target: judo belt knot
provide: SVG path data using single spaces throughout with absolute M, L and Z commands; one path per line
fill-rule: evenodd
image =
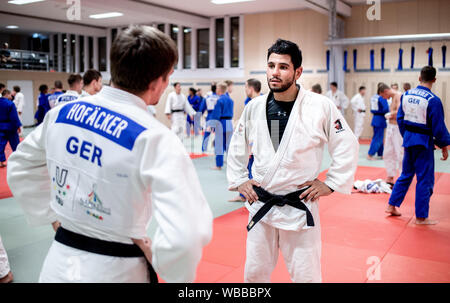
M 265 203 L 253 217 L 247 227 L 247 230 L 250 231 L 254 226 L 257 223 L 269 212 L 272 207 L 277 206 L 284 207 L 282 206 L 288 205 L 304 211 L 306 212 L 307 226 L 314 226 L 314 220 L 312 215 L 310 211 L 305 204 L 301 201 L 299 196 L 306 190 L 310 187 L 308 187 L 285 195 L 276 195 L 269 192 L 260 187 L 252 186 L 257 195 L 260 202 Z

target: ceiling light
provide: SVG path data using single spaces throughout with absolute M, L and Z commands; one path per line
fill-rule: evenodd
M 44 0 L 10 0 L 12 1 L 8 1 L 8 3 L 13 4 L 19 5 L 23 5 L 33 3 L 46 1 Z
M 111 18 L 116 17 L 123 16 L 123 13 L 117 12 L 108 12 L 110 13 L 106 13 L 91 15 L 89 16 L 90 18 L 97 19 Z
M 9 25 L 5 27 L 8 29 L 15 29 L 20 28 L 16 25 Z
M 256 1 L 254 0 L 212 0 L 210 1 L 214 4 L 222 5 L 220 4 L 228 4 L 241 2 L 245 2 Z

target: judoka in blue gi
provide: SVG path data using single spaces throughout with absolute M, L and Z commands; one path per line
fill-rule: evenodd
M 212 132 L 214 132 L 214 122 L 212 119 L 212 113 L 219 98 L 219 97 L 216 92 L 217 88 L 217 84 L 213 84 L 212 86 L 211 84 L 211 93 L 207 94 L 204 105 L 206 107 L 207 113 L 205 130 L 202 145 L 202 152 L 206 152 L 206 151 L 208 147 L 209 138 Z
M 48 93 L 48 86 L 44 84 L 39 87 L 40 94 L 38 100 L 38 106 L 37 110 L 35 114 L 35 118 L 37 121 L 36 126 L 42 123 L 46 114 L 51 108 L 49 104 L 48 96 L 47 91 Z
M 389 112 L 389 106 L 387 100 L 387 93 L 390 88 L 385 83 L 380 83 L 377 90 L 377 94 L 371 98 L 371 110 L 373 117 L 371 125 L 374 130 L 374 134 L 370 146 L 368 153 L 367 159 L 374 160 L 374 155 L 378 154 L 379 158 L 383 156 L 384 145 L 383 143 L 384 135 L 384 131 L 387 126 L 385 114 Z
M 224 154 L 227 150 L 233 133 L 232 117 L 233 118 L 234 103 L 232 99 L 226 94 L 227 90 L 227 83 L 219 83 L 217 87 L 217 94 L 220 96 L 214 109 L 211 115 L 211 120 L 215 121 L 214 122 L 215 128 L 215 142 L 216 166 L 212 168 L 216 170 L 221 170 L 223 166 L 223 162 Z
M 187 119 L 186 128 L 187 136 L 190 137 L 191 129 L 192 126 L 194 130 L 194 134 L 196 137 L 199 133 L 200 128 L 201 124 L 200 122 L 202 114 L 200 110 L 201 104 L 202 104 L 202 100 L 198 95 L 197 97 L 197 92 L 192 86 L 189 90 L 189 94 L 188 99 L 189 102 L 192 107 L 196 112 L 196 113 L 193 120 L 188 114 Z
M 255 79 L 251 78 L 253 79 L 248 79 L 245 86 L 245 90 L 247 97 L 247 98 L 244 102 L 244 106 L 245 106 L 253 99 L 261 95 L 261 83 L 259 80 Z M 250 151 L 250 154 L 247 168 L 249 173 L 248 175 L 250 180 L 251 179 L 253 178 L 251 171 L 254 159 L 254 156 L 253 156 Z M 228 201 L 231 202 L 245 202 L 246 200 L 245 196 L 243 194 L 239 194 L 239 195 Z
M 2 91 L 0 101 L 0 167 L 4 167 L 6 166 L 4 162 L 6 161 L 5 149 L 8 142 L 14 152 L 20 142 L 18 133 L 22 124 L 21 123 L 15 106 L 11 98 L 11 92 L 6 89 Z
M 54 88 L 55 90 L 53 94 L 49 94 L 48 99 L 49 104 L 52 109 L 56 104 L 56 102 L 59 96 L 63 94 L 63 85 L 61 81 L 60 80 L 56 80 L 54 83 Z
M 404 93 L 401 98 L 401 104 L 397 115 L 397 119 L 400 131 L 403 138 L 403 146 L 405 150 L 403 162 L 402 174 L 395 184 L 387 207 L 386 212 L 394 216 L 399 216 L 402 214 L 395 208 L 400 206 L 403 201 L 415 174 L 417 178 L 415 201 L 415 206 L 416 224 L 435 224 L 439 222 L 429 219 L 429 205 L 430 199 L 433 193 L 434 181 L 434 153 L 435 145 L 441 148 L 443 157 L 440 159 L 445 161 L 448 157 L 448 151 L 447 149 L 450 144 L 450 135 L 445 125 L 443 105 L 439 97 L 431 92 L 432 87 L 436 80 L 436 69 L 430 66 L 426 66 L 422 68 L 419 80 L 421 85 Z

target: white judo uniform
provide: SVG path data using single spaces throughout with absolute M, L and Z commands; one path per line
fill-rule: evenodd
M 147 106 L 141 98 L 118 89 L 105 86 L 100 93 L 59 106 L 48 113 L 42 124 L 27 137 L 8 160 L 8 183 L 16 200 L 22 207 L 30 224 L 37 225 L 47 224 L 59 220 L 64 229 L 93 238 L 120 243 L 132 244 L 131 238 L 142 238 L 147 236 L 147 228 L 153 215 L 159 225 L 152 241 L 152 264 L 157 273 L 167 282 L 193 282 L 203 247 L 210 241 L 212 230 L 212 213 L 204 196 L 193 164 L 181 143 L 174 134 L 147 112 Z M 76 249 L 54 241 L 45 260 L 40 277 L 40 282 L 148 282 L 147 263 L 143 257 L 125 258 L 100 255 Z
M 348 108 L 349 104 L 349 100 L 345 94 L 342 91 L 338 90 L 337 90 L 335 94 L 330 90 L 329 90 L 326 95 L 327 97 L 333 101 L 336 106 L 341 108 L 340 110 L 343 116 L 344 114 L 345 116 L 345 110 Z
M 10 271 L 10 267 L 7 254 L 5 249 L 3 245 L 1 237 L 0 238 L 0 279 L 5 277 Z
M 64 93 L 58 96 L 55 102 L 55 106 L 59 106 L 64 103 L 68 102 L 73 101 L 79 98 L 80 96 L 77 91 L 71 90 L 67 90 L 66 93 Z
M 165 114 L 171 114 L 171 128 L 174 133 L 182 140 L 185 132 L 186 122 L 186 118 L 185 113 L 192 116 L 196 114 L 196 111 L 192 107 L 184 94 L 176 94 L 176 92 L 172 92 L 168 95 L 165 107 Z
M 366 108 L 364 99 L 361 95 L 360 92 L 353 97 L 352 98 L 350 102 L 351 104 L 354 115 L 354 133 L 357 139 L 359 139 L 363 131 L 364 125 L 365 112 Z M 364 112 L 359 112 L 359 110 L 363 111 Z
M 397 175 L 401 175 L 402 170 L 402 166 L 404 154 L 403 142 L 403 138 L 400 132 L 396 117 L 397 113 L 400 103 L 395 104 L 391 101 L 390 109 L 390 113 L 386 114 L 387 122 L 386 136 L 385 139 L 383 157 L 388 177 L 396 177 Z
M 252 172 L 253 178 L 267 191 L 280 196 L 296 191 L 298 185 L 317 178 L 320 172 L 323 153 L 326 143 L 332 159 L 325 183 L 334 190 L 346 194 L 350 194 L 357 164 L 359 146 L 355 137 L 342 115 L 328 98 L 305 90 L 301 88 L 291 113 L 277 152 L 274 148 L 270 136 L 266 119 L 266 102 L 268 95 L 260 96 L 254 99 L 246 106 L 233 135 L 228 152 L 227 176 L 229 183 L 229 190 L 237 190 L 238 186 L 249 180 L 247 167 L 250 145 L 254 158 Z M 277 262 L 279 249 L 281 249 L 292 280 L 296 282 L 321 282 L 321 240 L 319 210 L 318 202 L 304 202 L 314 217 L 315 227 L 306 226 L 306 212 L 290 206 L 274 206 L 247 234 L 247 255 L 245 269 L 245 282 L 270 282 L 270 276 Z M 250 219 L 264 204 L 258 201 L 251 204 L 245 204 L 250 213 Z
M 19 92 L 15 95 L 14 99 L 14 103 L 16 107 L 18 113 L 22 113 L 25 103 L 24 97 L 23 93 Z M 19 114 L 19 118 L 21 118 L 21 114 Z

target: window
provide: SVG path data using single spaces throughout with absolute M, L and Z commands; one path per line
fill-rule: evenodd
M 85 55 L 84 50 L 84 36 L 80 36 L 79 38 L 80 56 L 80 71 L 84 71 L 88 69 L 86 68 L 85 70 L 85 66 L 84 55 Z
M 93 50 L 93 37 L 89 37 L 88 40 L 88 47 L 90 56 L 89 57 L 89 63 L 87 67 L 87 69 L 91 68 L 92 67 L 93 69 L 94 64 L 93 59 L 94 61 Z
M 106 71 L 107 69 L 107 58 L 106 41 L 106 37 L 100 37 L 98 41 L 99 47 L 99 70 L 102 71 Z
M 209 29 L 199 29 L 197 32 L 198 39 L 197 42 L 197 56 L 198 68 L 209 68 Z
M 165 24 L 158 24 L 157 27 L 157 29 L 164 33 L 165 31 Z
M 178 39 L 178 34 L 179 30 L 177 25 L 175 25 L 171 24 L 170 27 L 170 36 L 174 41 L 177 45 Z
M 118 32 L 116 28 L 113 28 L 111 31 L 111 41 L 114 42 L 114 41 L 117 36 Z
M 62 71 L 66 71 L 66 64 L 67 62 L 66 55 L 67 41 L 66 34 L 62 34 L 62 67 Z
M 219 68 L 223 68 L 224 66 L 224 19 L 216 19 L 216 67 Z
M 230 53 L 231 57 L 230 59 L 231 63 L 231 67 L 239 67 L 239 42 L 240 44 L 239 37 L 239 17 L 234 17 L 230 18 L 230 25 L 231 41 L 230 46 L 231 48 Z
M 190 28 L 183 27 L 183 68 L 186 69 L 190 69 L 191 67 L 191 43 L 192 29 Z

